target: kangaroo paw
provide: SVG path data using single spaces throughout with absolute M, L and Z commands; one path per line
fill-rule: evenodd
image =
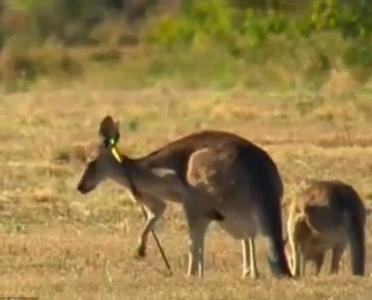
M 143 246 L 139 246 L 137 249 L 136 253 L 136 257 L 140 259 L 145 258 L 146 254 L 146 248 Z

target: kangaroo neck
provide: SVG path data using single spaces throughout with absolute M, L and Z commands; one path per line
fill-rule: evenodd
M 120 162 L 115 161 L 114 173 L 113 179 L 120 184 L 126 186 L 134 197 L 140 197 L 141 194 L 152 195 L 156 197 L 163 198 L 179 202 L 180 201 L 179 192 L 176 187 L 170 179 L 164 178 L 157 175 L 152 172 L 151 169 L 141 165 L 138 161 L 126 157 L 122 157 L 122 161 Z
M 132 176 L 134 163 L 134 160 L 128 157 L 118 153 L 118 157 L 115 156 L 115 159 L 112 159 L 111 163 L 113 172 L 112 173 L 112 179 L 118 183 L 127 187 L 130 191 L 133 196 L 138 197 L 140 193 L 134 181 Z
M 128 184 L 128 188 L 131 193 L 134 197 L 138 197 L 140 196 L 140 192 L 137 188 L 133 179 L 132 174 L 132 169 L 134 164 L 133 164 L 132 160 L 128 159 L 121 162 L 122 166 L 123 173 L 126 178 Z

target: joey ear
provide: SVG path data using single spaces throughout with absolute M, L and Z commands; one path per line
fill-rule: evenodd
M 110 115 L 107 115 L 101 122 L 99 128 L 99 134 L 104 140 L 107 145 L 112 138 L 116 144 L 119 140 L 120 136 L 119 129 L 119 122 L 115 121 Z

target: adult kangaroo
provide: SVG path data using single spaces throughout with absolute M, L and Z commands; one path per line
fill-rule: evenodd
M 317 275 L 320 271 L 324 260 L 326 250 L 332 250 L 331 273 L 338 273 L 341 259 L 346 246 L 350 245 L 352 273 L 355 275 L 364 275 L 365 269 L 365 234 L 364 230 L 366 219 L 366 211 L 363 202 L 353 187 L 342 182 L 338 181 L 313 181 L 310 185 L 304 192 L 299 199 L 293 201 L 289 208 L 289 217 L 287 222 L 288 236 L 292 254 L 292 260 L 291 265 L 292 273 L 296 276 L 305 273 L 306 261 L 311 260 L 315 262 L 316 270 Z
M 285 254 L 282 235 L 281 204 L 283 189 L 281 178 L 275 164 L 266 152 L 252 143 L 234 134 L 220 131 L 204 131 L 192 134 L 174 141 L 143 157 L 134 159 L 118 152 L 117 146 L 120 136 L 118 125 L 110 115 L 101 120 L 99 131 L 101 138 L 96 158 L 89 163 L 77 187 L 80 192 L 86 193 L 92 190 L 105 178 L 110 178 L 135 191 L 133 197 L 145 206 L 148 213 L 148 219 L 140 235 L 137 251 L 140 256 L 144 256 L 148 234 L 167 206 L 164 199 L 182 203 L 185 210 L 190 239 L 188 275 L 203 275 L 203 243 L 208 224 L 213 220 L 218 221 L 221 226 L 234 237 L 242 240 L 243 250 L 243 272 L 248 273 L 247 264 L 249 257 L 251 266 L 255 269 L 255 260 L 253 239 L 259 231 L 267 238 L 269 253 L 268 258 L 272 271 L 279 276 L 291 276 Z M 172 170 L 173 176 L 159 175 L 158 169 Z M 207 183 L 199 181 L 199 174 L 208 172 Z M 216 178 L 210 175 L 225 171 L 227 175 Z M 218 182 L 222 184 L 218 189 L 212 189 Z M 255 277 L 256 271 L 250 270 L 251 277 Z

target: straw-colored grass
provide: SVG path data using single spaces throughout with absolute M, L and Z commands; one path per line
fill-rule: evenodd
M 120 148 L 130 155 L 140 156 L 176 138 L 203 128 L 223 129 L 237 133 L 264 147 L 277 162 L 285 182 L 286 192 L 284 201 L 291 201 L 303 186 L 304 180 L 312 177 L 341 179 L 353 185 L 369 206 L 372 196 L 372 142 L 370 126 L 372 106 L 368 101 L 371 95 L 367 90 L 330 97 L 298 93 L 257 93 L 238 89 L 225 91 L 205 90 L 189 91 L 164 86 L 147 90 L 101 90 L 75 88 L 51 92 L 40 88 L 27 92 L 0 96 L 0 168 L 0 296 L 37 296 L 41 299 L 311 299 L 370 299 L 372 294 L 372 282 L 370 278 L 355 278 L 350 276 L 349 259 L 345 257 L 341 273 L 335 277 L 324 274 L 296 280 L 276 280 L 270 273 L 266 264 L 265 245 L 259 240 L 259 267 L 262 277 L 257 281 L 240 279 L 241 267 L 240 243 L 231 239 L 216 226 L 211 226 L 206 243 L 206 273 L 203 281 L 185 278 L 187 258 L 187 238 L 186 225 L 180 207 L 171 204 L 156 228 L 174 271 L 174 276 L 168 277 L 153 239 L 149 239 L 148 257 L 142 261 L 135 259 L 135 246 L 143 221 L 140 209 L 129 200 L 124 189 L 106 181 L 90 194 L 83 196 L 76 192 L 75 187 L 83 168 L 97 134 L 97 127 L 101 118 L 109 113 L 121 121 L 122 137 Z M 367 257 L 367 277 L 372 271 L 372 247 L 371 222 L 368 222 Z

